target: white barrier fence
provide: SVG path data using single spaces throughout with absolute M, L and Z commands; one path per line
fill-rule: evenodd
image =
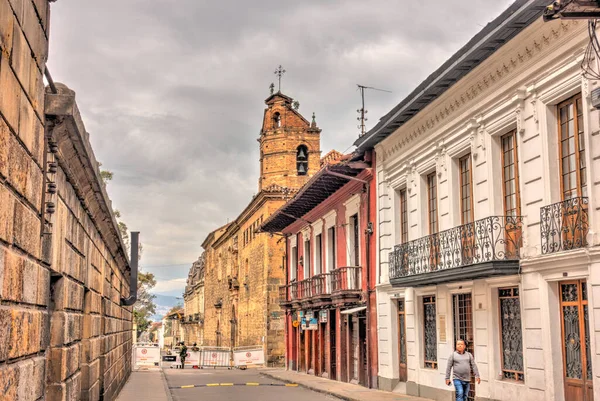
M 202 347 L 200 355 L 200 367 L 224 367 L 231 368 L 231 349 L 226 347 Z
M 136 344 L 133 346 L 134 366 L 138 367 L 159 366 L 161 359 L 161 351 L 157 344 Z
M 200 366 L 201 355 L 201 351 L 188 351 L 186 357 L 185 362 L 185 366 L 198 367 Z
M 238 347 L 233 349 L 233 354 L 234 366 L 237 367 L 243 368 L 265 364 L 264 351 L 262 346 L 253 346 L 249 347 Z

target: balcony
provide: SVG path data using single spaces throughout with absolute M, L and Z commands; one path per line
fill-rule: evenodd
M 494 276 L 516 274 L 519 269 L 520 248 L 522 244 L 522 216 L 491 216 L 479 220 L 396 246 L 390 254 L 390 282 L 395 286 L 420 286 L 475 279 Z
M 361 267 L 341 267 L 329 273 L 318 274 L 310 278 L 301 281 L 293 282 L 287 285 L 279 287 L 279 304 L 282 306 L 289 306 L 293 303 L 308 307 L 318 307 L 331 302 L 332 296 L 345 301 L 351 301 L 361 294 Z
M 588 208 L 588 197 L 576 197 L 540 208 L 540 220 L 541 248 L 542 254 L 548 254 L 582 248 L 587 246 L 587 235 L 589 231 Z

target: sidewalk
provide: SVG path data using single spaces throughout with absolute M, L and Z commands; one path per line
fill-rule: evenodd
M 401 394 L 368 389 L 361 386 L 322 378 L 311 375 L 278 369 L 266 368 L 258 370 L 261 374 L 274 379 L 288 383 L 296 383 L 300 386 L 318 392 L 323 393 L 348 401 L 432 401 L 428 399 Z
M 116 401 L 132 401 L 136 400 L 153 401 L 173 401 L 167 384 L 165 376 L 162 370 L 158 369 L 156 370 L 144 370 L 132 371 L 131 375 L 127 382 L 121 391 Z

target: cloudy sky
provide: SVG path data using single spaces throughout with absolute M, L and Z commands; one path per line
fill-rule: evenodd
M 378 1 L 360 0 L 245 1 L 235 0 L 105 0 L 101 1 L 61 0 L 52 4 L 49 68 L 55 80 L 77 91 L 77 99 L 98 160 L 115 175 L 107 190 L 131 230 L 139 230 L 144 247 L 142 267 L 158 276 L 157 292 L 180 296 L 190 264 L 201 254 L 201 242 L 211 230 L 237 217 L 257 190 L 258 165 L 258 137 L 269 84 L 275 80 L 274 70 L 280 63 L 287 70 L 282 83 L 282 91 L 300 102 L 300 112 L 308 117 L 314 111 L 322 131 L 322 150 L 349 151 L 358 133 L 355 110 L 360 106 L 356 83 L 393 91 L 366 93 L 370 127 L 485 25 L 511 4 L 511 0 Z

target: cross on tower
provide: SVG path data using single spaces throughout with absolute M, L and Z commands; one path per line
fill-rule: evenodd
M 278 92 L 281 92 L 281 79 L 284 73 L 286 73 L 286 70 L 281 67 L 283 66 L 279 65 L 279 67 L 275 70 L 274 74 L 278 76 L 279 85 L 278 90 Z

